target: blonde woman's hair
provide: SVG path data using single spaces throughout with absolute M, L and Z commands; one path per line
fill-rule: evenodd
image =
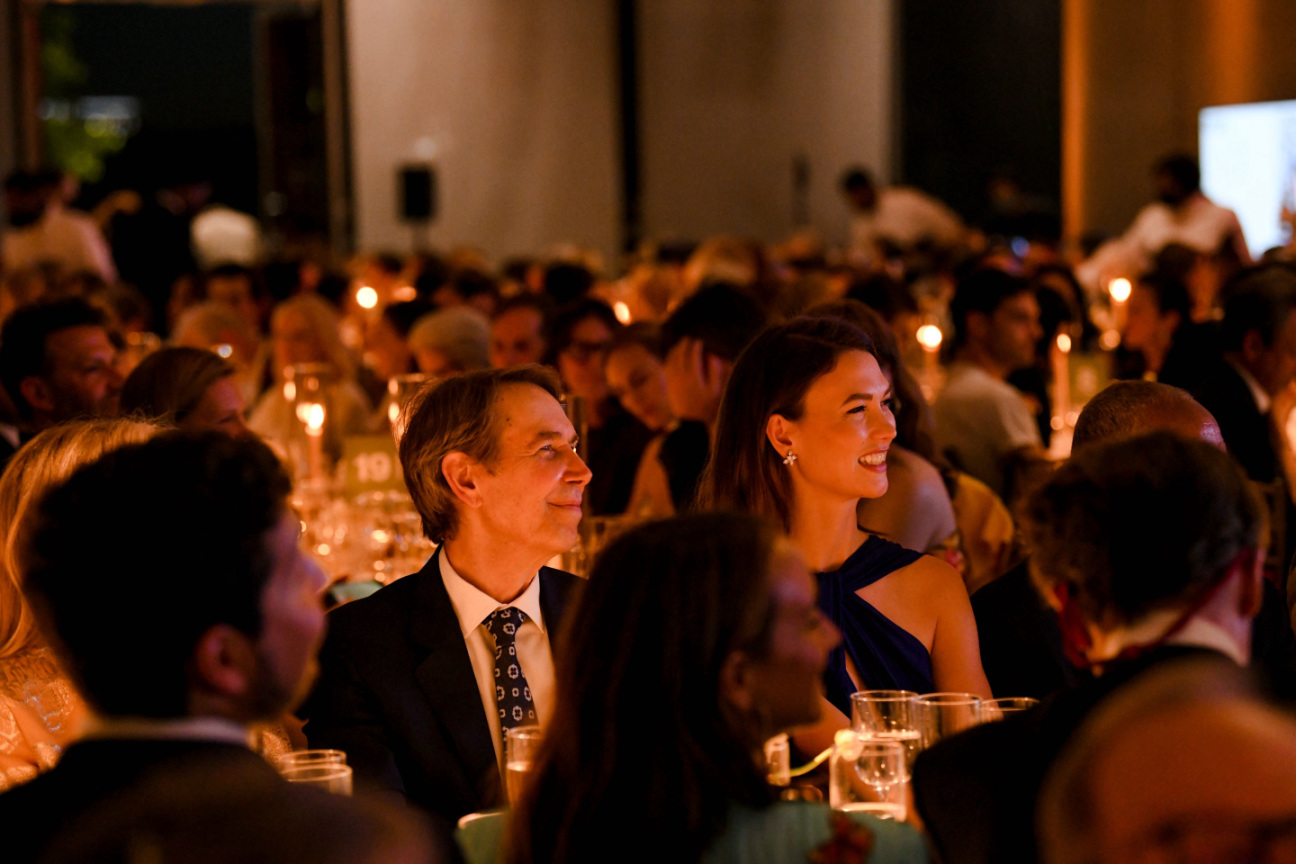
M 97 459 L 106 452 L 153 437 L 161 429 L 152 424 L 128 420 L 99 419 L 64 424 L 45 430 L 18 451 L 0 476 L 0 528 L 3 532 L 3 545 L 0 549 L 0 658 L 8 657 L 34 645 L 39 639 L 33 616 L 22 594 L 22 576 L 17 561 L 22 542 L 29 529 L 28 515 L 46 492 L 66 479 L 78 468 Z
M 355 381 L 357 372 L 356 360 L 342 340 L 339 325 L 339 315 L 337 309 L 325 299 L 315 295 L 304 294 L 291 297 L 277 305 L 271 313 L 272 335 L 274 322 L 290 311 L 297 311 L 301 313 L 314 335 L 320 348 L 340 380 Z M 274 369 L 275 380 L 281 380 L 283 370 Z

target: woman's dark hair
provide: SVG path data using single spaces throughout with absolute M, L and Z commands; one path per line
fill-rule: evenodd
M 574 301 L 561 308 L 555 313 L 550 331 L 551 337 L 545 363 L 555 366 L 558 355 L 571 346 L 575 326 L 588 319 L 596 319 L 606 326 L 614 336 L 624 326 L 620 323 L 611 307 L 603 301 L 592 298 L 582 298 Z
M 660 361 L 664 359 L 660 327 L 655 323 L 642 321 L 632 323 L 621 328 L 615 332 L 608 349 L 608 355 L 621 348 L 629 346 L 639 346 L 643 348 Z
M 209 388 L 218 381 L 234 375 L 236 369 L 212 351 L 190 347 L 167 347 L 154 352 L 140 363 L 123 384 L 119 403 L 123 415 L 135 415 L 166 425 L 178 426 L 198 407 Z
M 760 659 L 768 652 L 774 612 L 767 583 L 778 535 L 766 522 L 748 514 L 708 513 L 650 523 L 618 537 L 599 556 L 581 600 L 568 621 L 556 662 L 556 707 L 531 783 L 514 809 L 504 860 L 516 864 L 608 859 L 608 838 L 634 844 L 635 860 L 696 861 L 719 832 L 733 803 L 760 808 L 773 800 L 756 758 L 765 731 L 718 698 L 722 667 L 736 650 Z
M 882 370 L 890 378 L 895 402 L 893 409 L 897 432 L 895 443 L 917 453 L 928 461 L 937 462 L 937 455 L 934 437 L 934 423 L 929 406 L 917 382 L 907 368 L 900 354 L 894 334 L 881 315 L 858 300 L 845 299 L 816 305 L 805 312 L 808 317 L 828 317 L 846 321 L 863 331 L 872 341 L 875 355 Z
M 844 352 L 862 351 L 876 356 L 871 339 L 857 327 L 839 319 L 802 317 L 764 331 L 739 355 L 722 397 L 709 463 L 700 482 L 702 507 L 747 510 L 770 519 L 785 532 L 791 527 L 792 489 L 788 470 L 766 436 L 767 419 L 776 414 L 795 421 L 803 415 L 805 394 L 816 380 L 833 369 Z

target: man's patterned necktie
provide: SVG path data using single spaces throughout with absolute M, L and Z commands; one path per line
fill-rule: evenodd
M 532 694 L 518 659 L 515 641 L 518 628 L 529 619 L 523 611 L 514 607 L 507 607 L 496 610 L 482 622 L 495 641 L 495 664 L 494 669 L 495 691 L 499 715 L 502 739 L 507 739 L 507 730 L 514 727 L 537 724 L 538 720 Z

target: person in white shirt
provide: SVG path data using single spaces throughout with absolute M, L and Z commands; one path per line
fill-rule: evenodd
M 868 171 L 858 167 L 846 171 L 839 183 L 854 214 L 850 230 L 850 254 L 862 260 L 873 260 L 880 245 L 890 246 L 903 252 L 925 245 L 935 248 L 957 247 L 964 239 L 966 229 L 960 217 L 941 201 L 915 188 L 903 186 L 877 187 Z
M 62 175 L 57 172 L 43 172 L 38 175 L 39 195 L 43 202 L 42 214 L 34 223 L 5 233 L 0 244 L 0 267 L 7 273 L 48 262 L 55 263 L 67 273 L 90 271 L 111 283 L 118 277 L 108 245 L 94 220 L 89 215 L 67 208 L 62 190 Z
M 543 565 L 577 544 L 583 494 L 592 474 L 578 455 L 575 433 L 558 400 L 562 390 L 552 371 L 536 365 L 466 373 L 422 391 L 406 410 L 407 426 L 400 443 L 401 464 L 426 536 L 441 546 L 424 569 L 334 613 L 321 659 L 321 681 L 302 710 L 310 747 L 344 749 L 360 783 L 398 796 L 451 823 L 467 813 L 502 805 L 504 736 L 509 727 L 545 724 L 552 710 L 554 679 L 551 644 L 578 578 Z
M 1176 243 L 1206 255 L 1215 255 L 1224 250 L 1231 252 L 1244 267 L 1252 262 L 1239 220 L 1233 211 L 1213 203 L 1200 190 L 1200 175 L 1197 160 L 1185 154 L 1171 154 L 1160 160 L 1154 168 L 1156 200 L 1142 208 L 1131 225 L 1121 237 L 1100 246 L 1091 257 L 1076 267 L 1076 275 L 1088 291 L 1095 292 L 1110 279 L 1118 277 L 1132 278 L 1151 269 L 1156 255 L 1167 246 Z
M 945 385 L 933 405 L 937 449 L 957 467 L 990 486 L 999 495 L 1006 498 L 1016 473 L 1033 462 L 1043 449 L 1035 418 L 1022 393 L 1005 381 L 1010 373 L 1033 364 L 1035 345 L 1041 335 L 1039 305 L 1027 281 L 998 270 L 987 269 L 973 273 L 962 281 L 950 306 L 955 328 L 955 352 Z

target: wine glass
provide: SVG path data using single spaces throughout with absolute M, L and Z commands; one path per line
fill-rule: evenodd
M 916 692 L 900 690 L 865 690 L 852 694 L 852 728 L 863 737 L 898 741 L 905 748 L 906 764 L 910 769 L 919 750 L 921 735 L 916 723 L 913 701 L 917 696 Z
M 851 728 L 837 731 L 830 766 L 829 794 L 831 807 L 838 810 L 868 812 L 879 818 L 901 821 L 906 819 L 909 776 L 905 760 L 905 748 L 899 741 L 864 737 Z

